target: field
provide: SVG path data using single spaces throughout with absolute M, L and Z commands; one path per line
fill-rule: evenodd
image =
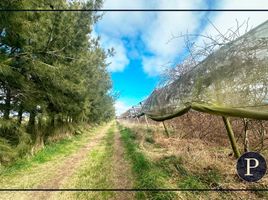
M 235 170 L 236 160 L 230 154 L 231 150 L 229 145 L 219 147 L 212 142 L 207 142 L 200 139 L 184 139 L 176 137 L 174 132 L 167 138 L 164 128 L 159 125 L 151 125 L 148 129 L 145 124 L 130 123 L 121 121 L 105 124 L 99 127 L 83 129 L 83 134 L 59 141 L 48 145 L 34 156 L 27 159 L 19 160 L 8 166 L 1 168 L 0 188 L 41 189 L 145 189 L 195 189 L 252 188 L 266 188 L 268 180 L 267 176 L 257 183 L 246 183 L 239 179 Z M 51 192 L 29 191 L 27 192 L 2 192 L 0 199 L 38 199 L 74 199 L 262 199 L 267 198 L 267 192 L 233 192 L 197 191 L 191 192 L 187 191 L 171 192 L 167 191 L 163 192 L 140 191 L 130 192 L 99 191 L 97 192 L 65 191 Z

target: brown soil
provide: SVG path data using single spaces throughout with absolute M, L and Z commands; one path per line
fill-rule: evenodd
M 37 187 L 38 189 L 42 188 L 49 189 L 54 188 L 52 189 L 57 189 L 61 188 L 61 187 L 66 180 L 68 180 L 81 165 L 86 158 L 86 157 L 91 149 L 98 145 L 105 135 L 107 131 L 108 127 L 104 128 L 99 134 L 90 139 L 89 143 L 83 147 L 77 152 L 66 159 L 59 168 L 57 168 L 54 174 L 54 177 L 41 184 Z M 26 199 L 36 199 L 40 200 L 49 199 L 53 194 L 53 192 L 34 192 Z
M 42 189 L 61 189 L 70 182 L 74 175 L 80 168 L 85 162 L 91 150 L 98 145 L 99 145 L 104 138 L 110 126 L 108 125 L 101 129 L 98 134 L 91 137 L 86 145 L 82 147 L 74 153 L 70 154 L 54 165 L 47 165 L 42 167 L 42 171 L 46 171 L 46 174 L 51 174 L 48 176 L 40 177 L 39 185 L 31 187 L 33 188 Z M 132 176 L 131 167 L 127 160 L 125 159 L 124 148 L 121 140 L 119 131 L 115 128 L 114 143 L 113 150 L 114 148 L 112 166 L 113 171 L 111 171 L 112 177 L 112 181 L 111 188 L 124 189 L 128 189 L 133 188 L 133 183 Z M 54 200 L 58 199 L 59 192 L 49 192 L 37 191 L 35 192 L 21 192 L 9 194 L 7 192 L 6 197 L 0 195 L 0 200 L 4 199 L 37 200 L 43 200 L 47 199 Z M 113 198 L 115 200 L 130 200 L 134 199 L 135 193 L 131 192 L 116 192 Z M 66 193 L 59 195 L 65 199 L 74 199 Z M 29 174 L 27 176 L 29 181 L 31 179 Z M 70 188 L 71 186 L 67 186 Z
M 114 175 L 113 179 L 114 183 L 114 188 L 123 189 L 129 189 L 133 188 L 133 183 L 131 169 L 130 164 L 124 158 L 124 148 L 121 141 L 119 132 L 120 131 L 116 130 L 114 140 L 114 148 L 113 163 Z M 119 200 L 130 200 L 134 199 L 134 193 L 132 192 L 116 192 L 114 199 Z

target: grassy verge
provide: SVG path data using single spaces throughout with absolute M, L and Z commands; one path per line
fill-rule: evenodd
M 140 149 L 139 144 L 139 137 L 137 133 L 131 129 L 120 126 L 121 133 L 128 156 L 132 163 L 132 167 L 133 171 L 136 176 L 136 181 L 135 188 L 168 188 L 191 189 L 198 189 L 221 188 L 221 182 L 223 179 L 222 174 L 217 169 L 213 167 L 194 172 L 185 165 L 186 160 L 182 157 L 173 154 L 171 155 L 164 152 L 162 156 L 158 156 L 158 158 L 153 158 L 146 152 L 150 149 L 150 151 L 159 149 L 159 144 L 156 143 L 152 137 L 151 131 L 146 132 L 144 147 L 149 149 Z M 229 193 L 189 192 L 162 192 L 156 193 L 146 192 L 137 193 L 137 199 L 196 199 L 218 198 L 225 199 L 230 199 L 231 195 Z
M 82 146 L 86 144 L 89 138 L 98 132 L 98 127 L 97 129 L 93 129 L 89 131 L 85 130 L 81 135 L 77 135 L 67 138 L 61 140 L 57 142 L 46 145 L 44 149 L 35 154 L 35 155 L 18 160 L 8 166 L 2 166 L 0 169 L 0 187 L 4 188 L 7 187 L 32 187 L 40 181 L 38 180 L 50 175 L 48 172 L 44 171 L 44 168 L 48 168 L 50 166 L 55 166 L 61 162 L 64 158 L 74 152 Z
M 255 184 L 251 185 L 242 183 L 235 174 L 234 168 L 233 168 L 235 161 L 226 156 L 229 149 L 223 147 L 219 149 L 217 146 L 210 146 L 200 140 L 190 139 L 180 139 L 175 137 L 167 138 L 160 132 L 156 130 L 147 130 L 146 126 L 141 126 L 124 124 L 125 127 L 130 127 L 130 129 L 121 128 L 128 145 L 132 143 L 134 146 L 134 150 L 139 153 L 133 153 L 129 152 L 128 154 L 142 154 L 153 167 L 152 168 L 158 167 L 166 175 L 164 178 L 166 182 L 173 185 L 169 188 L 191 189 L 205 189 L 238 188 L 253 187 Z M 183 192 L 177 193 L 181 199 L 234 199 L 243 198 L 258 199 L 265 198 L 267 193 L 263 192 L 254 193 L 252 192 Z M 256 187 L 261 188 L 267 186 L 266 182 L 256 184 Z M 146 136 L 142 147 L 142 149 L 140 143 L 142 134 Z M 135 176 L 139 179 L 139 175 Z M 137 169 L 136 174 L 139 173 Z
M 17 171 L 26 169 L 34 166 L 40 164 L 50 161 L 57 156 L 64 155 L 71 153 L 73 149 L 78 146 L 76 144 L 79 146 L 82 136 L 80 134 L 79 136 L 75 136 L 71 138 L 66 139 L 62 139 L 61 141 L 51 144 L 47 145 L 44 149 L 40 151 L 33 156 L 28 158 L 22 159 L 21 159 L 6 167 L 2 167 L 1 175 L 12 175 L 12 174 L 17 172 Z
M 114 150 L 113 146 L 114 138 L 114 127 L 109 129 L 107 134 L 101 143 L 91 150 L 87 157 L 87 159 L 81 168 L 73 175 L 72 179 L 72 183 L 69 183 L 63 187 L 69 187 L 69 185 L 75 185 L 75 188 L 112 188 L 113 183 L 112 178 L 113 169 L 112 162 Z M 113 192 L 79 192 L 70 194 L 63 193 L 59 197 L 59 199 L 109 199 L 113 198 L 114 194 Z
M 135 184 L 135 188 L 144 188 L 148 189 L 159 188 L 173 188 L 167 181 L 169 177 L 168 173 L 148 158 L 140 151 L 138 146 L 135 140 L 136 138 L 132 131 L 130 129 L 120 126 L 121 137 L 123 141 L 127 156 L 132 164 L 132 169 L 136 178 Z M 136 192 L 136 199 L 155 199 L 159 200 L 176 199 L 176 194 L 172 192 Z
M 175 184 L 177 188 L 184 189 L 200 189 L 221 188 L 219 183 L 222 181 L 222 176 L 218 170 L 212 168 L 206 169 L 206 172 L 192 172 L 185 167 L 183 158 L 177 156 L 171 155 L 173 156 L 165 156 L 159 159 L 156 163 L 158 166 L 168 173 L 170 178 L 172 178 L 172 182 Z M 195 191 L 191 192 L 183 192 L 184 199 L 190 199 L 197 198 L 202 199 L 206 199 L 213 193 L 205 192 L 198 192 Z M 216 194 L 212 194 L 223 199 L 230 199 L 230 195 L 224 192 Z

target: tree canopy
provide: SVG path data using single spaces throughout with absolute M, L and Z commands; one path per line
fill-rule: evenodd
M 99 122 L 110 119 L 114 117 L 113 97 L 109 94 L 112 86 L 107 67 L 106 59 L 109 55 L 107 51 L 100 46 L 100 38 L 96 38 L 92 36 L 92 29 L 94 24 L 102 17 L 95 12 L 9 12 L 2 11 L 0 14 L 0 115 L 5 120 L 14 120 L 15 116 L 20 125 L 24 116 L 29 117 L 27 124 L 29 134 L 35 134 L 33 130 L 36 125 L 38 116 L 53 124 L 57 121 L 68 122 Z M 15 0 L 2 0 L 0 4 L 1 9 L 86 9 L 99 8 L 103 5 L 101 0 L 78 1 L 59 0 L 59 1 L 45 0 L 37 1 L 31 0 L 27 1 Z

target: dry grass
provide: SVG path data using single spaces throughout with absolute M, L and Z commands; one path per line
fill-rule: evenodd
M 87 153 L 88 149 L 82 149 L 87 146 L 89 143 L 94 142 L 94 138 L 98 138 L 102 131 L 105 132 L 106 128 L 110 126 L 109 123 L 108 125 L 85 131 L 82 135 L 68 139 L 63 140 L 57 143 L 52 143 L 51 145 L 47 145 L 44 149 L 28 159 L 20 161 L 9 167 L 0 170 L 0 188 L 60 188 L 60 182 L 54 182 L 61 179 L 64 180 L 63 181 L 69 177 L 72 173 L 69 171 L 76 167 L 71 163 L 80 161 L 80 157 L 81 151 L 86 151 L 83 153 Z M 12 199 L 48 199 L 48 196 L 53 193 L 44 193 L 48 195 L 36 197 L 36 193 L 26 192 L 2 192 L 0 198 L 1 200 Z M 38 193 L 42 195 L 42 192 Z
M 125 160 L 124 149 L 122 145 L 118 131 L 114 124 L 113 124 L 110 129 L 105 131 L 105 135 L 97 145 L 89 151 L 86 158 L 81 165 L 61 186 L 64 188 L 108 188 L 132 188 L 132 176 L 130 167 L 131 167 L 129 163 Z M 55 199 L 69 200 L 76 199 L 113 199 L 115 200 L 128 199 L 130 200 L 134 198 L 133 193 L 113 192 L 61 192 L 52 197 Z
M 123 122 L 124 126 L 131 128 L 136 134 L 139 141 L 144 140 L 142 147 L 144 153 L 156 162 L 166 157 L 174 156 L 181 159 L 181 165 L 187 170 L 189 174 L 196 175 L 206 178 L 206 173 L 212 172 L 216 171 L 221 180 L 215 185 L 208 183 L 211 188 L 268 188 L 268 177 L 266 176 L 257 183 L 247 183 L 240 180 L 236 174 L 236 159 L 233 157 L 231 148 L 229 144 L 225 142 L 215 142 L 215 140 L 210 140 L 193 137 L 194 138 L 186 137 L 177 137 L 176 131 L 170 138 L 165 137 L 163 126 L 159 124 L 150 125 L 150 130 L 148 131 L 145 125 L 138 125 L 134 123 Z M 263 192 L 254 193 L 250 192 L 234 192 L 229 194 L 228 192 L 227 199 L 259 199 L 268 198 L 267 193 Z M 205 197 L 199 196 L 202 199 L 215 199 L 222 198 L 218 193 L 212 192 Z M 266 158 L 267 156 L 266 152 L 262 152 Z M 177 180 L 170 180 L 174 182 L 179 180 L 175 178 Z M 178 176 L 175 173 L 174 176 Z M 226 139 L 227 135 L 225 135 Z

